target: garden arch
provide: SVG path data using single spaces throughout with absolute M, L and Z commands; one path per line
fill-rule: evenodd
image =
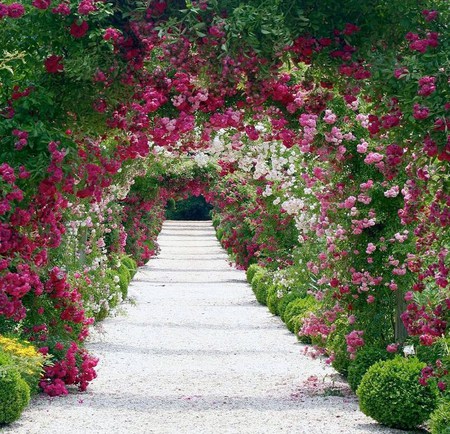
M 336 354 L 346 363 L 364 343 L 401 349 L 399 310 L 410 339 L 420 346 L 438 346 L 448 338 L 449 202 L 448 75 L 448 11 L 444 1 L 429 1 L 430 8 L 421 10 L 416 1 L 335 2 L 297 1 L 182 1 L 118 2 L 74 1 L 55 5 L 46 0 L 0 4 L 1 151 L 0 252 L 0 333 L 13 333 L 30 340 L 54 356 L 55 366 L 46 367 L 41 387 L 51 395 L 65 393 L 67 384 L 77 384 L 83 391 L 95 375 L 96 361 L 82 348 L 90 324 L 108 313 L 107 299 L 118 303 L 117 278 L 124 296 L 127 284 L 126 253 L 142 264 L 156 252 L 155 240 L 163 219 L 165 202 L 182 186 L 194 189 L 207 182 L 209 199 L 216 206 L 219 237 L 243 268 L 256 261 L 315 295 L 323 303 L 304 328 L 327 352 Z M 397 334 L 390 322 L 397 320 Z M 442 375 L 437 366 L 430 371 Z

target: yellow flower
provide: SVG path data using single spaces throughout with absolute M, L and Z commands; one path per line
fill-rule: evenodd
M 38 358 L 42 357 L 32 345 L 25 341 L 21 342 L 17 339 L 4 337 L 5 336 L 0 335 L 0 350 L 10 354 L 11 355 L 16 356 L 22 358 Z

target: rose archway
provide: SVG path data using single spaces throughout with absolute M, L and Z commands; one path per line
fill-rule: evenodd
M 256 263 L 270 271 L 282 297 L 298 287 L 318 302 L 301 331 L 343 373 L 363 345 L 400 352 L 404 343 L 413 343 L 427 364 L 421 382 L 435 376 L 443 393 L 448 382 L 449 248 L 448 227 L 450 223 L 448 109 L 448 11 L 444 1 L 404 2 L 400 5 L 381 0 L 366 5 L 350 0 L 335 5 L 309 1 L 241 2 L 233 0 L 120 2 L 34 0 L 0 3 L 0 156 L 0 333 L 30 340 L 42 354 L 52 354 L 53 366 L 47 366 L 39 387 L 51 395 L 67 394 L 67 385 L 76 384 L 82 391 L 95 376 L 96 360 L 82 348 L 91 324 L 105 317 L 124 297 L 135 263 L 144 264 L 157 250 L 156 240 L 169 198 L 201 192 L 214 207 L 214 221 L 219 238 L 238 264 L 245 268 Z

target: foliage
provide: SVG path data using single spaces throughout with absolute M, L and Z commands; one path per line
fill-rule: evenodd
M 254 276 L 251 283 L 252 288 L 257 300 L 261 304 L 266 305 L 267 303 L 268 292 L 272 282 L 272 278 L 270 272 L 264 269 L 260 269 L 262 270 L 257 271 Z
M 253 284 L 258 300 L 266 304 L 268 286 L 278 286 L 282 292 L 313 296 L 321 305 L 305 318 L 301 313 L 285 318 L 291 329 L 297 328 L 344 368 L 363 346 L 396 348 L 411 340 L 426 357 L 428 366 L 422 372 L 422 384 L 435 378 L 444 393 L 448 381 L 449 267 L 449 176 L 450 144 L 448 136 L 449 8 L 444 0 L 391 2 L 383 0 L 369 2 L 259 1 L 216 0 L 195 2 L 100 2 L 73 0 L 52 6 L 46 1 L 26 0 L 1 6 L 0 61 L 0 332 L 28 339 L 53 356 L 56 364 L 46 368 L 41 385 L 48 394 L 67 394 L 66 385 L 76 385 L 83 391 L 94 377 L 96 360 L 82 348 L 92 323 L 108 315 L 126 293 L 126 274 L 118 264 L 126 253 L 142 266 L 158 251 L 157 240 L 168 201 L 202 195 L 214 208 L 213 222 L 222 244 L 240 269 L 257 263 L 271 272 Z M 276 302 L 274 289 L 270 301 L 272 310 L 281 313 L 284 295 Z
M 201 196 L 199 197 L 191 197 L 187 199 L 176 202 L 174 209 L 166 209 L 166 218 L 170 220 L 210 220 L 210 211 L 212 207 L 207 204 L 204 198 Z
M 125 267 L 128 271 L 130 275 L 130 278 L 132 278 L 135 274 L 137 270 L 137 265 L 135 260 L 128 256 L 124 256 L 120 258 L 121 263 L 121 267 Z
M 256 264 L 253 264 L 249 266 L 246 271 L 247 280 L 251 285 L 254 276 L 259 272 L 264 270 L 263 269 L 261 266 L 260 266 Z
M 430 430 L 432 434 L 450 434 L 450 400 L 447 399 L 442 401 L 434 411 L 431 415 L 430 420 Z
M 364 375 L 371 366 L 377 362 L 383 360 L 389 359 L 393 357 L 392 353 L 387 352 L 386 350 L 374 347 L 365 347 L 358 352 L 355 359 L 350 362 L 348 369 L 348 374 L 347 378 L 350 386 L 355 393 Z
M 302 298 L 297 298 L 289 303 L 286 307 L 284 317 L 284 321 L 287 327 L 291 332 L 295 333 L 295 324 L 300 324 L 302 321 L 308 314 L 316 309 L 317 303 L 315 299 L 310 296 Z
M 24 409 L 28 405 L 30 398 L 30 390 L 28 385 L 21 377 L 18 371 L 11 367 L 5 366 L 0 364 L 0 425 L 10 423 L 18 419 Z
M 0 365 L 9 365 L 17 369 L 21 376 L 27 383 L 31 392 L 34 393 L 38 391 L 38 383 L 43 372 L 43 367 L 45 361 L 43 355 L 36 350 L 35 347 L 27 342 L 22 342 L 15 338 L 10 338 L 0 335 L 0 355 L 5 355 L 7 356 L 2 363 L 0 360 Z M 11 359 L 8 362 L 7 358 Z
M 287 311 L 287 307 L 289 306 L 291 302 L 299 298 L 301 298 L 299 294 L 295 291 L 291 291 L 291 292 L 286 293 L 279 299 L 278 308 L 279 315 L 283 322 L 287 323 L 285 315 Z
M 391 427 L 403 429 L 414 429 L 427 420 L 436 406 L 437 398 L 437 389 L 434 383 L 425 387 L 421 386 L 418 381 L 422 368 L 426 365 L 415 359 L 407 359 L 398 357 L 392 360 L 378 362 L 371 366 L 363 377 L 357 391 L 361 410 L 367 415 L 381 423 Z

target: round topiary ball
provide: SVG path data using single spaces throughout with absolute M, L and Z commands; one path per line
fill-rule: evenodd
M 259 269 L 254 275 L 251 281 L 251 286 L 254 293 L 258 302 L 264 305 L 268 304 L 267 303 L 267 295 L 268 289 L 271 283 L 270 273 L 263 268 L 259 267 Z
M 275 284 L 274 283 L 273 285 L 269 286 L 267 294 L 267 305 L 269 309 L 269 310 L 273 315 L 277 315 L 279 314 L 278 309 L 278 304 L 280 299 L 278 296 L 279 287 Z
M 290 292 L 286 294 L 280 299 L 278 306 L 278 310 L 281 318 L 283 322 L 286 322 L 285 317 L 285 313 L 288 305 L 293 301 L 301 297 L 300 296 L 297 292 Z
M 295 332 L 295 325 L 297 320 L 300 315 L 304 316 L 310 312 L 314 311 L 317 303 L 314 297 L 309 296 L 302 298 L 297 298 L 292 301 L 286 306 L 284 314 L 284 320 L 286 325 L 289 330 L 293 333 Z
M 130 257 L 126 256 L 125 256 L 121 258 L 121 263 L 127 267 L 132 278 L 136 274 L 137 268 L 137 264 L 135 260 Z
M 397 357 L 391 360 L 377 362 L 368 369 L 357 390 L 360 408 L 362 412 L 380 423 L 390 427 L 402 429 L 413 429 L 420 425 L 427 420 L 436 406 L 438 394 L 437 387 L 433 385 L 422 386 L 419 382 L 421 371 L 426 365 L 415 358 L 409 359 Z
M 267 305 L 267 300 L 268 290 L 270 286 L 270 278 L 269 273 L 265 273 L 262 277 L 262 278 L 258 280 L 254 287 L 254 290 L 256 298 L 259 303 L 263 305 Z M 253 283 L 255 279 L 251 282 Z
M 122 295 L 122 300 L 126 299 L 128 295 L 128 288 L 131 278 L 130 274 L 127 268 L 123 267 L 122 269 L 122 267 L 117 270 L 119 278 L 119 284 Z
M 246 276 L 248 283 L 252 284 L 251 283 L 253 279 L 253 278 L 257 272 L 263 270 L 263 268 L 256 264 L 251 264 L 248 268 L 246 272 Z
M 440 404 L 432 414 L 430 418 L 430 426 L 431 434 L 450 434 L 450 399 L 448 398 L 440 403 Z
M 8 424 L 18 419 L 24 409 L 28 405 L 30 398 L 30 390 L 28 385 L 21 377 L 19 373 L 15 368 L 0 368 L 0 424 Z
M 364 375 L 371 366 L 378 361 L 385 360 L 393 358 L 393 354 L 389 353 L 384 349 L 372 347 L 367 346 L 358 351 L 355 360 L 351 361 L 348 367 L 348 375 L 347 379 L 350 386 L 355 393 Z

